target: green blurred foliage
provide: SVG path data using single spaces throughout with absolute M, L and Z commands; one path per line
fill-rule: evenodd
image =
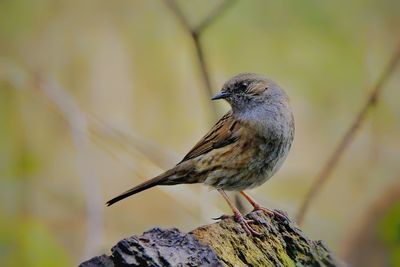
M 11 219 L 2 217 L 0 221 L 0 236 L 1 258 L 3 267 L 4 266 L 72 266 L 65 251 L 54 239 L 54 233 L 52 233 L 43 225 L 39 222 L 25 217 Z
M 390 260 L 391 266 L 400 266 L 400 202 L 392 204 L 391 208 L 388 209 L 385 215 L 381 220 L 378 226 L 379 234 L 380 237 L 389 250 Z

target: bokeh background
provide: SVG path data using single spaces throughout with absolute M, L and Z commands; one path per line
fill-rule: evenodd
M 1 266 L 70 266 L 96 255 L 109 252 L 109 248 L 123 237 L 140 233 L 154 226 L 175 227 L 188 231 L 198 226 L 212 222 L 211 218 L 230 211 L 217 193 L 199 185 L 154 188 L 108 208 L 104 204 L 108 199 L 157 174 L 176 163 L 229 107 L 224 103 L 217 103 L 215 114 L 204 83 L 192 39 L 165 1 L 102 1 L 1 0 L 0 5 L 0 258 Z M 213 91 L 217 92 L 225 80 L 240 72 L 257 72 L 272 78 L 285 88 L 291 99 L 296 121 L 296 138 L 288 159 L 272 180 L 250 193 L 266 206 L 283 209 L 294 218 L 313 181 L 367 98 L 371 87 L 381 74 L 399 44 L 400 0 L 289 1 L 237 0 L 202 32 L 200 40 Z M 357 266 L 400 266 L 400 103 L 400 68 L 388 78 L 377 102 L 331 176 L 312 203 L 302 226 L 307 235 L 314 239 L 321 239 L 343 260 Z M 223 1 L 181 0 L 176 2 L 192 28 L 197 25 Z

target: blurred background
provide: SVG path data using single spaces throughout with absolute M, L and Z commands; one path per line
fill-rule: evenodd
M 230 211 L 216 192 L 199 185 L 154 188 L 106 209 L 104 203 L 112 197 L 174 165 L 230 107 L 224 103 L 211 103 L 193 39 L 167 1 L 99 1 L 1 0 L 0 5 L 0 258 L 1 266 L 71 266 L 98 254 L 107 253 L 116 241 L 133 234 L 140 234 L 153 226 L 174 227 L 187 231 L 212 222 L 212 218 Z M 254 72 L 266 75 L 284 87 L 290 97 L 296 120 L 296 134 L 291 153 L 280 171 L 269 182 L 249 192 L 265 206 L 283 209 L 294 219 L 315 178 L 367 99 L 371 87 L 379 77 L 399 44 L 400 0 L 289 1 L 238 0 L 230 4 L 200 34 L 200 43 L 213 92 L 217 92 L 225 80 L 240 72 Z M 387 79 L 380 96 L 329 179 L 310 204 L 302 228 L 310 238 L 323 240 L 339 258 L 356 266 L 400 266 L 400 104 L 400 68 Z M 222 5 L 224 1 L 182 0 L 175 3 L 187 20 L 188 26 L 194 29 Z

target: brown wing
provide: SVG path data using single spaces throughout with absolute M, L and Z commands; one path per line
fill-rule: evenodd
M 202 139 L 193 147 L 183 159 L 180 163 L 190 159 L 195 158 L 212 150 L 218 148 L 228 145 L 237 140 L 238 136 L 235 133 L 238 128 L 238 121 L 233 118 L 231 111 L 224 115 Z

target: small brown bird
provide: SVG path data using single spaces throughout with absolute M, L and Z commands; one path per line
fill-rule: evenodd
M 200 183 L 216 188 L 228 203 L 234 214 L 235 221 L 239 222 L 248 234 L 259 235 L 228 198 L 224 190 L 231 191 L 238 191 L 248 200 L 255 210 L 263 210 L 271 214 L 273 211 L 262 207 L 242 190 L 245 190 L 259 186 L 271 178 L 281 166 L 289 151 L 294 137 L 294 119 L 288 102 L 288 98 L 284 91 L 274 82 L 257 74 L 245 73 L 233 77 L 224 84 L 221 91 L 211 100 L 224 99 L 230 104 L 232 109 L 221 118 L 213 127 L 188 153 L 175 167 L 131 189 L 107 202 L 108 206 L 129 196 L 158 185 L 168 185 Z

